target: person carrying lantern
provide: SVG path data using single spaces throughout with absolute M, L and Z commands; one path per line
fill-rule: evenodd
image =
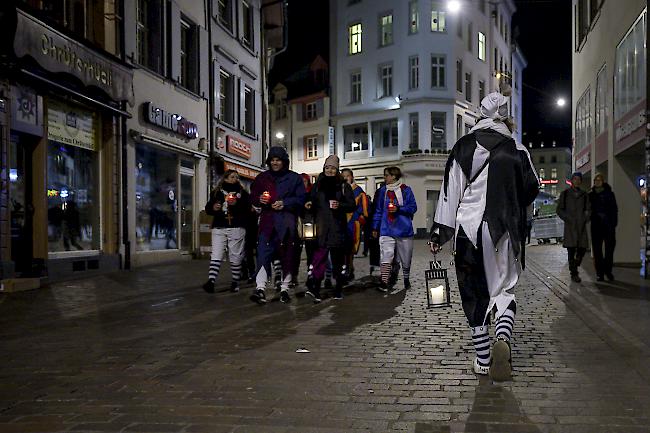
M 454 259 L 462 305 L 469 325 L 476 354 L 472 370 L 477 374 L 488 374 L 495 381 L 510 380 L 512 372 L 511 338 L 516 310 L 516 301 L 513 289 L 525 264 L 526 209 L 534 201 L 539 189 L 539 181 L 530 157 L 525 147 L 511 138 L 514 126 L 508 117 L 508 97 L 494 91 L 481 101 L 480 112 L 481 118 L 467 135 L 460 138 L 453 148 L 446 164 L 444 179 L 431 233 L 430 245 L 432 253 L 437 253 L 446 242 L 453 240 Z M 489 313 L 494 310 L 496 320 L 496 342 L 490 352 Z
M 402 173 L 398 167 L 389 167 L 384 169 L 384 175 L 385 185 L 381 187 L 376 195 L 375 206 L 375 212 L 373 218 L 373 237 L 379 237 L 380 249 L 380 263 L 381 283 L 379 290 L 387 293 L 390 287 L 389 283 L 394 260 L 401 265 L 404 279 L 404 288 L 408 290 L 411 286 L 410 279 L 410 271 L 413 249 L 413 241 L 414 233 L 412 221 L 417 209 L 417 204 L 412 189 L 401 181 Z
M 205 206 L 206 213 L 213 216 L 212 227 L 212 250 L 209 270 L 208 281 L 202 286 L 207 293 L 215 293 L 215 282 L 218 276 L 226 249 L 228 250 L 232 278 L 231 285 L 231 291 L 235 292 L 239 291 L 243 260 L 245 253 L 244 249 L 246 233 L 246 225 L 250 208 L 250 196 L 241 184 L 237 172 L 233 170 L 227 170 L 211 194 L 209 202 Z
M 287 303 L 291 301 L 289 294 L 289 285 L 292 279 L 292 274 L 297 236 L 297 219 L 304 205 L 305 197 L 305 188 L 301 176 L 289 169 L 289 156 L 284 148 L 277 146 L 270 148 L 266 162 L 269 169 L 257 176 L 251 187 L 251 200 L 254 207 L 260 211 L 256 282 L 256 288 L 250 299 L 262 305 L 266 303 L 265 289 L 267 280 L 272 273 L 271 264 L 275 254 L 279 258 L 282 269 L 282 278 L 280 294 L 280 302 Z

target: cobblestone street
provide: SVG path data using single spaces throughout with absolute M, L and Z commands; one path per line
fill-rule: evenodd
M 513 349 L 514 381 L 497 385 L 470 372 L 473 349 L 455 285 L 455 273 L 450 271 L 453 303 L 451 308 L 426 310 L 424 271 L 431 257 L 424 242 L 418 241 L 412 271 L 413 289 L 397 291 L 387 297 L 361 282 L 350 288 L 342 302 L 328 299 L 316 307 L 306 298 L 295 298 L 289 306 L 274 301 L 262 307 L 249 302 L 250 285 L 237 294 L 228 292 L 228 269 L 222 270 L 220 292 L 210 296 L 200 288 L 207 274 L 207 261 L 194 261 L 53 284 L 47 289 L 0 296 L 0 432 L 241 432 L 334 433 L 372 432 L 631 433 L 650 432 L 649 301 L 647 289 L 637 282 L 595 286 L 585 270 L 583 284 L 569 283 L 564 250 L 557 246 L 536 246 L 528 249 L 528 264 L 517 290 L 519 302 Z M 367 275 L 367 259 L 357 258 L 357 276 Z M 295 353 L 305 347 L 310 353 Z

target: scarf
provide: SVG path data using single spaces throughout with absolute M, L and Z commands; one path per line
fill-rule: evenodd
M 470 131 L 470 133 L 474 132 L 481 129 L 491 129 L 499 133 L 508 137 L 512 137 L 512 134 L 508 128 L 504 123 L 500 121 L 496 121 L 490 118 L 485 118 L 478 121 L 474 127 Z
M 390 198 L 396 199 L 399 206 L 403 206 L 403 199 L 401 187 L 403 181 L 399 180 L 392 184 L 386 184 L 387 196 Z

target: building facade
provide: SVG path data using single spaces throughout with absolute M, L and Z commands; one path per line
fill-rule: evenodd
M 398 165 L 406 175 L 404 181 L 413 188 L 420 209 L 414 219 L 414 226 L 419 234 L 425 234 L 431 226 L 442 180 L 447 155 L 453 144 L 473 126 L 478 118 L 478 107 L 483 96 L 499 87 L 499 77 L 509 79 L 512 75 L 511 17 L 515 10 L 513 1 L 491 2 L 464 2 L 461 10 L 453 15 L 447 9 L 446 2 L 418 0 L 395 2 L 387 0 L 366 1 L 332 0 L 330 4 L 330 49 L 332 122 L 335 126 L 335 150 L 354 171 L 359 181 L 371 196 L 382 184 L 384 167 Z M 521 70 L 515 76 L 521 79 Z
M 2 160 L 0 186 L 0 278 L 24 277 L 51 278 L 88 271 L 119 269 L 122 245 L 121 236 L 124 220 L 120 186 L 125 126 L 130 116 L 127 106 L 134 103 L 132 68 L 121 60 L 123 52 L 120 27 L 121 11 L 117 10 L 114 2 L 89 3 L 79 2 L 52 11 L 41 1 L 4 2 L 0 7 L 0 27 L 5 42 L 0 50 L 0 154 Z
M 561 192 L 569 186 L 568 183 L 572 173 L 572 166 L 571 149 L 564 147 L 551 147 L 530 149 L 530 156 L 534 165 L 537 170 L 541 183 L 540 191 L 550 194 L 552 197 L 557 198 Z
M 643 213 L 642 204 L 637 183 L 638 177 L 646 175 L 646 157 L 645 144 L 647 119 L 644 114 L 647 108 L 647 57 L 646 53 L 647 37 L 647 5 L 645 1 L 633 0 L 626 2 L 624 8 L 617 2 L 609 0 L 573 0 L 574 20 L 573 86 L 572 95 L 574 151 L 574 168 L 585 173 L 584 185 L 590 188 L 595 173 L 602 173 L 616 194 L 619 210 L 619 223 L 617 229 L 617 246 L 614 259 L 617 263 L 639 264 L 641 260 L 640 249 L 645 249 L 644 229 L 639 222 Z

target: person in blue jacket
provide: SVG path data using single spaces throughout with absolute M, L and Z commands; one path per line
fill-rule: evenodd
M 417 211 L 417 204 L 412 190 L 401 181 L 402 174 L 400 168 L 392 166 L 384 169 L 384 175 L 385 185 L 379 189 L 375 203 L 375 212 L 373 218 L 373 237 L 379 237 L 380 249 L 380 260 L 381 280 L 380 291 L 387 292 L 389 287 L 389 281 L 394 258 L 400 264 L 403 270 L 404 284 L 405 289 L 410 289 L 410 271 L 413 249 L 413 241 L 414 233 L 412 221 L 414 215 Z

